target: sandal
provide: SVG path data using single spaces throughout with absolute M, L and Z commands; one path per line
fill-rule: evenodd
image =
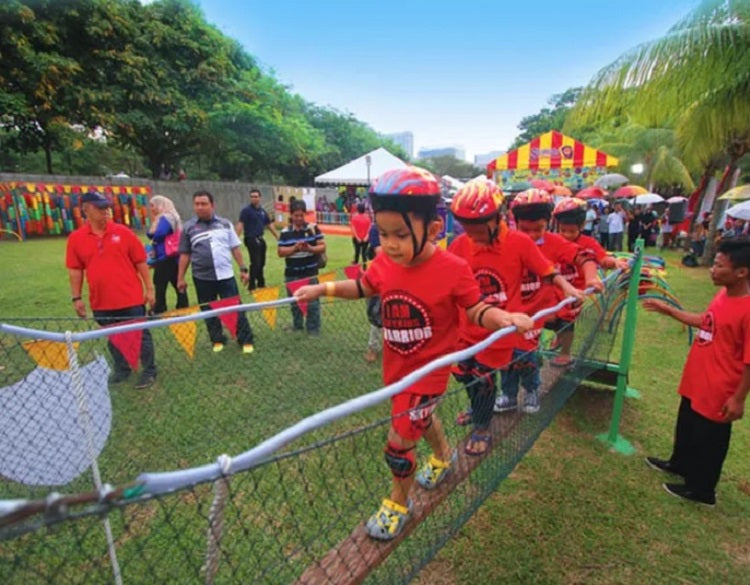
M 459 426 L 466 426 L 472 423 L 472 413 L 471 408 L 467 410 L 459 413 L 456 418 L 455 424 Z
M 485 431 L 475 431 L 471 435 L 469 440 L 466 444 L 465 449 L 465 453 L 470 456 L 481 456 L 485 454 L 490 450 L 492 442 L 492 435 Z M 480 445 L 482 446 L 480 448 L 476 447 Z

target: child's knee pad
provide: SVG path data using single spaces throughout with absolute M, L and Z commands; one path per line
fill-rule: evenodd
M 409 477 L 414 473 L 416 466 L 415 446 L 404 448 L 397 445 L 389 441 L 386 446 L 385 452 L 385 460 L 395 478 L 403 479 Z

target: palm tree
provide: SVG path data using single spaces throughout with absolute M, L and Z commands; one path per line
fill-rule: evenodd
M 570 125 L 589 125 L 600 120 L 628 114 L 650 126 L 674 127 L 678 146 L 688 166 L 699 166 L 713 173 L 718 159 L 726 164 L 718 192 L 726 190 L 737 166 L 750 149 L 750 2 L 746 0 L 704 0 L 695 10 L 669 30 L 665 37 L 637 47 L 600 71 L 583 93 L 570 117 Z M 719 214 L 714 213 L 709 239 L 711 244 Z M 712 258 L 713 246 L 708 244 L 704 258 Z

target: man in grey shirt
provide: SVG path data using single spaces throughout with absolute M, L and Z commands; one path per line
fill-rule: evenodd
M 185 274 L 188 267 L 192 262 L 192 274 L 198 300 L 204 310 L 208 309 L 207 304 L 219 298 L 239 297 L 239 291 L 234 275 L 232 257 L 240 267 L 242 282 L 247 285 L 249 278 L 248 270 L 242 257 L 239 239 L 231 222 L 214 214 L 214 202 L 212 194 L 206 191 L 198 191 L 193 196 L 193 205 L 195 216 L 183 224 L 179 248 L 180 255 L 177 285 L 180 291 L 186 290 Z M 244 353 L 249 354 L 254 351 L 252 330 L 244 312 L 237 312 L 237 339 Z M 222 351 L 227 341 L 218 318 L 214 317 L 205 320 L 214 352 Z

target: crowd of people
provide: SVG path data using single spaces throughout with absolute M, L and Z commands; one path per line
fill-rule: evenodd
M 152 198 L 151 252 L 152 280 L 144 247 L 131 231 L 109 220 L 106 197 L 92 192 L 82 197 L 87 223 L 69 237 L 67 259 L 74 308 L 81 317 L 87 313 L 81 296 L 84 279 L 88 282 L 90 306 L 100 325 L 145 317 L 146 306 L 166 310 L 164 295 L 170 282 L 178 292 L 178 306 L 187 306 L 185 274 L 190 264 L 197 299 L 204 309 L 214 299 L 239 297 L 232 261 L 239 265 L 242 282 L 251 289 L 264 286 L 265 245 L 259 243 L 267 229 L 278 239 L 277 255 L 285 260 L 287 291 L 297 302 L 292 306 L 293 328 L 317 337 L 321 331 L 319 297 L 367 298 L 370 327 L 367 360 L 373 362 L 382 350 L 383 380 L 389 385 L 444 354 L 476 344 L 496 329 L 514 325 L 517 332 L 502 338 L 469 359 L 432 372 L 392 397 L 391 420 L 384 455 L 393 480 L 390 494 L 366 523 L 367 534 L 381 541 L 398 537 L 411 516 L 413 483 L 431 491 L 443 483 L 456 466 L 457 454 L 434 411 L 452 375 L 467 388 L 468 406 L 454 421 L 472 429 L 463 449 L 468 456 L 483 456 L 491 447 L 490 423 L 493 413 L 519 410 L 532 416 L 541 409 L 539 343 L 543 328 L 554 330 L 559 354 L 550 361 L 552 367 L 571 367 L 574 324 L 587 293 L 604 288 L 597 269 L 628 269 L 628 262 L 608 252 L 622 250 L 624 233 L 655 245 L 655 235 L 669 223 L 668 213 L 659 217 L 653 209 L 626 211 L 619 202 L 600 211 L 580 199 L 567 198 L 557 202 L 545 191 L 535 188 L 519 193 L 506 208 L 502 191 L 489 179 L 476 179 L 463 186 L 452 199 L 451 212 L 464 230 L 445 251 L 436 244 L 443 225 L 437 211 L 442 189 L 431 173 L 415 167 L 386 172 L 375 180 L 368 194 L 374 220 L 360 202 L 351 222 L 355 264 L 362 262 L 365 270 L 357 278 L 319 284 L 317 278 L 327 246 L 318 225 L 306 223 L 304 200 L 290 202 L 290 224 L 278 233 L 260 204 L 261 193 L 254 189 L 237 225 L 215 214 L 213 194 L 201 190 L 193 195 L 194 216 L 183 224 L 170 201 L 162 197 Z M 721 243 L 711 276 L 723 288 L 705 315 L 686 314 L 653 300 L 646 307 L 700 328 L 680 389 L 682 399 L 673 455 L 668 461 L 650 457 L 647 462 L 658 470 L 681 475 L 686 482 L 664 484 L 667 491 L 683 498 L 713 506 L 715 489 L 729 442 L 728 426 L 741 415 L 750 380 L 750 244 L 746 238 L 728 237 Z M 153 342 L 145 329 L 141 351 L 142 374 L 137 387 L 149 387 L 156 379 Z M 253 333 L 245 315 L 239 311 L 237 340 L 244 354 L 254 352 Z M 123 382 L 132 372 L 117 348 L 109 344 L 115 366 L 110 383 Z M 227 343 L 218 318 L 205 320 L 215 353 Z M 550 318 L 534 322 L 529 316 L 568 297 L 575 300 Z M 418 467 L 415 448 L 424 437 L 432 454 Z M 243 231 L 252 266 L 245 265 L 238 233 Z M 737 236 L 744 226 L 732 225 L 726 236 Z M 178 236 L 176 253 L 166 243 L 171 236 Z M 306 303 L 306 319 L 299 307 Z

